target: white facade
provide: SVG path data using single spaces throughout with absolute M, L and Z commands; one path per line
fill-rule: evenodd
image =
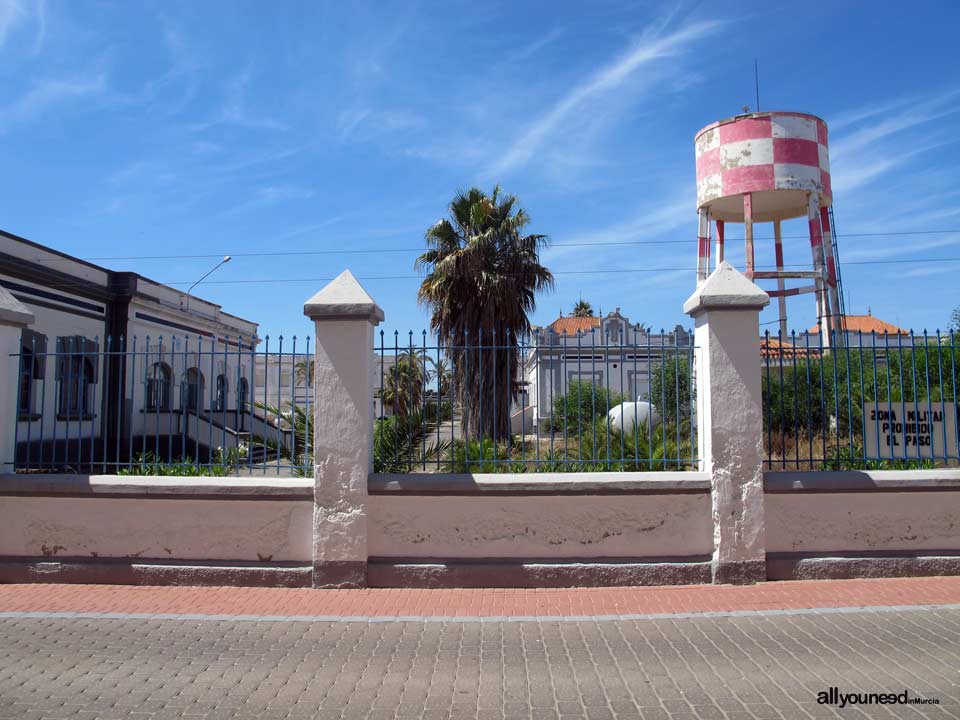
M 18 411 L 15 431 L 18 462 L 76 466 L 102 463 L 109 457 L 128 456 L 136 438 L 180 436 L 181 454 L 192 436 L 194 449 L 206 432 L 205 446 L 220 446 L 214 435 L 233 436 L 253 388 L 253 352 L 257 342 L 257 323 L 224 313 L 220 306 L 132 273 L 110 271 L 0 230 L 0 284 L 35 315 L 35 321 L 21 333 L 21 357 L 10 360 L 19 364 Z
M 650 390 L 650 374 L 663 362 L 686 362 L 689 367 L 693 349 L 693 336 L 679 325 L 672 332 L 655 334 L 629 321 L 618 310 L 596 320 L 595 327 L 578 333 L 556 332 L 557 324 L 534 330 L 530 348 L 523 359 L 524 375 L 527 383 L 523 406 L 532 408 L 531 416 L 534 427 L 550 418 L 553 399 L 566 394 L 571 382 L 587 382 L 625 396 L 629 400 L 647 400 Z

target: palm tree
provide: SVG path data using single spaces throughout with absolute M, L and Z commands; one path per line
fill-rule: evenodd
M 580 299 L 573 308 L 573 316 L 578 318 L 589 317 L 594 317 L 594 311 L 590 303 L 582 299 Z
M 395 415 L 406 417 L 422 407 L 423 395 L 428 376 L 422 351 L 414 350 L 397 354 L 395 363 L 386 372 L 383 378 L 382 399 L 385 406 L 390 407 Z
M 308 388 L 314 385 L 315 370 L 314 361 L 305 359 L 295 364 L 295 378 L 298 385 L 306 384 Z
M 546 235 L 522 233 L 530 219 L 513 195 L 503 195 L 497 186 L 489 196 L 477 188 L 457 193 L 449 206 L 449 219 L 442 219 L 426 231 L 427 250 L 416 260 L 416 268 L 426 273 L 418 293 L 419 302 L 432 307 L 431 328 L 445 348 L 453 370 L 453 395 L 463 410 L 461 422 L 464 437 L 506 439 L 510 437 L 510 408 L 520 389 L 518 338 L 531 330 L 528 315 L 535 307 L 536 292 L 553 287 L 553 276 L 539 261 L 539 250 L 547 244 Z

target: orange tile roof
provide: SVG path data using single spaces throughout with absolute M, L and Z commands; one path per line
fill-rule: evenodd
M 868 314 L 869 315 L 846 315 L 843 319 L 843 326 L 846 331 L 855 332 L 885 334 L 894 334 L 907 335 L 908 331 Z M 807 331 L 811 333 L 818 333 L 818 328 L 814 326 Z
M 579 332 L 588 333 L 592 329 L 600 328 L 600 317 L 577 317 L 569 316 L 558 318 L 548 326 L 549 329 L 561 335 L 575 335 Z
M 788 342 L 782 342 L 776 338 L 770 337 L 761 339 L 761 356 L 765 359 L 807 359 L 813 357 L 818 357 L 820 353 L 819 349 L 815 348 L 798 347 Z

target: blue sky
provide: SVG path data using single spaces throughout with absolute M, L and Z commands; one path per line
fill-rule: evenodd
M 796 3 L 461 2 L 40 2 L 0 0 L 0 227 L 67 252 L 99 262 L 186 288 L 226 252 L 235 257 L 197 291 L 232 312 L 258 321 L 264 334 L 308 334 L 301 304 L 342 268 L 350 267 L 386 311 L 385 329 L 422 330 L 428 317 L 417 305 L 414 261 L 426 228 L 439 218 L 456 188 L 499 184 L 519 197 L 534 221 L 530 230 L 548 234 L 555 244 L 542 259 L 557 274 L 556 290 L 540 298 L 533 321 L 547 323 L 582 296 L 606 312 L 618 306 L 631 318 L 657 327 L 685 323 L 680 306 L 695 286 L 696 216 L 693 138 L 700 127 L 754 105 L 753 60 L 760 60 L 761 108 L 813 112 L 830 124 L 834 198 L 848 308 L 915 328 L 942 328 L 960 299 L 956 283 L 960 254 L 960 86 L 955 33 L 960 24 L 960 5 L 952 3 L 848 2 L 819 4 L 816 12 L 801 12 Z M 808 264 L 810 255 L 802 224 L 785 228 L 787 264 Z M 803 329 L 815 318 L 810 296 L 790 304 L 791 327 Z M 729 258 L 742 267 L 742 245 L 730 230 Z M 772 263 L 772 241 L 759 242 L 758 265 Z M 148 259 L 158 255 L 207 255 L 211 257 Z

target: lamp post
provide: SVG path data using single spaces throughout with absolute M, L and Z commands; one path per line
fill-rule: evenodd
M 191 292 L 194 288 L 220 267 L 228 262 L 232 259 L 231 256 L 227 255 L 221 261 L 202 276 L 188 289 L 186 296 L 186 305 L 185 310 L 189 312 Z

